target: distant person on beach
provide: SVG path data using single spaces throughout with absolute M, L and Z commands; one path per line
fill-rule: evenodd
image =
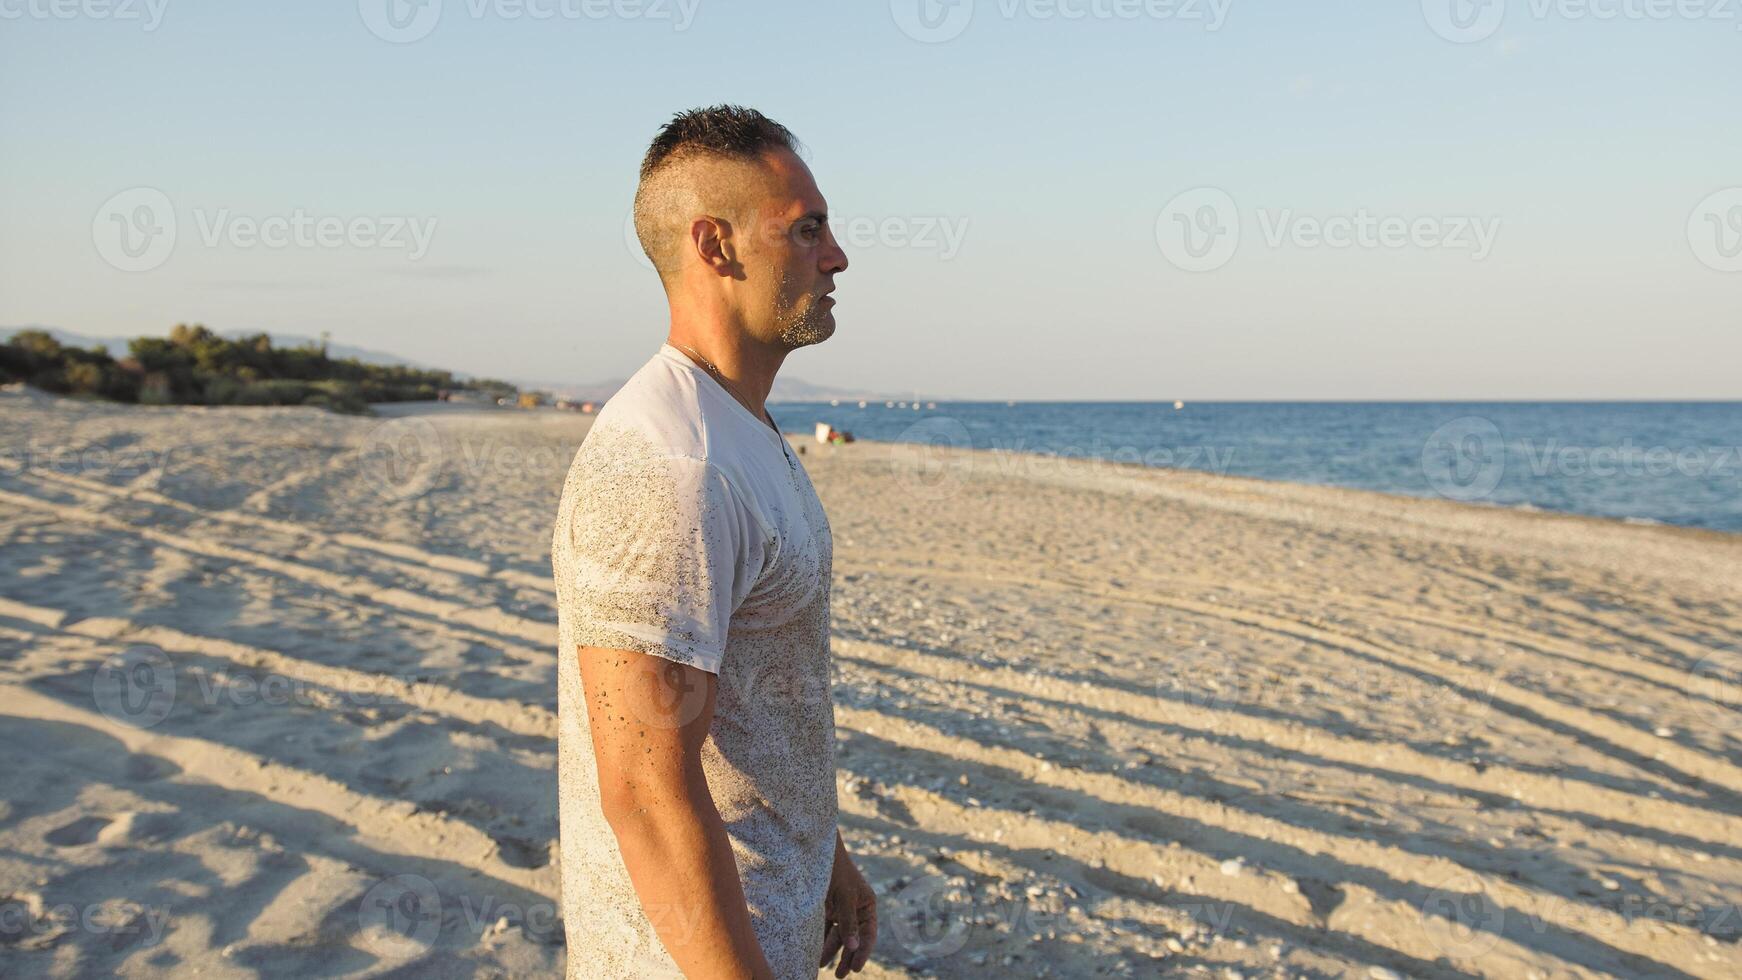
M 671 311 L 667 341 L 602 409 L 568 473 L 552 543 L 559 618 L 559 777 L 563 895 L 569 977 L 813 978 L 839 954 L 835 977 L 864 969 L 877 933 L 875 895 L 852 861 L 838 832 L 829 634 L 832 537 L 823 508 L 801 463 L 764 408 L 777 372 L 790 351 L 828 339 L 835 330 L 833 280 L 849 263 L 827 224 L 826 204 L 789 130 L 751 109 L 722 106 L 679 114 L 659 131 L 642 163 L 634 213 L 637 234 L 665 289 Z

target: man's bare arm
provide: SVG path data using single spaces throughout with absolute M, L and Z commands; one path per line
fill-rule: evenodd
M 700 752 L 713 720 L 717 677 L 706 671 L 649 654 L 582 646 L 577 652 L 598 770 L 604 816 L 611 827 L 642 906 L 664 944 L 688 978 L 773 980 L 773 973 L 756 939 L 727 833 L 700 768 Z

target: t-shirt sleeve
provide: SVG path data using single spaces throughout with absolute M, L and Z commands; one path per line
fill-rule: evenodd
M 760 523 L 716 466 L 696 458 L 663 456 L 626 447 L 624 439 L 610 439 L 594 447 L 570 496 L 562 548 L 576 644 L 648 653 L 719 674 L 732 615 L 752 589 L 763 565 L 764 545 Z

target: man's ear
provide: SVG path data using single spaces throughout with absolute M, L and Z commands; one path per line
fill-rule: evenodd
M 692 222 L 689 232 L 692 248 L 704 266 L 720 277 L 741 278 L 740 268 L 735 255 L 736 247 L 732 239 L 732 225 L 724 219 L 712 216 L 702 216 Z

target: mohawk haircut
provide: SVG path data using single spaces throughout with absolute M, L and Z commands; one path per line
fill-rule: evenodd
M 718 105 L 678 113 L 660 129 L 643 157 L 634 205 L 634 221 L 638 240 L 663 281 L 669 282 L 680 266 L 677 241 L 684 229 L 677 227 L 696 207 L 695 190 L 676 177 L 681 164 L 699 157 L 754 163 L 771 149 L 802 153 L 802 146 L 790 130 L 756 110 L 736 105 Z
M 640 170 L 640 178 L 644 183 L 668 163 L 692 154 L 707 154 L 731 159 L 754 160 L 767 150 L 781 148 L 797 153 L 800 147 L 796 138 L 787 128 L 756 110 L 734 105 L 718 105 L 676 114 L 657 134 L 644 157 Z

